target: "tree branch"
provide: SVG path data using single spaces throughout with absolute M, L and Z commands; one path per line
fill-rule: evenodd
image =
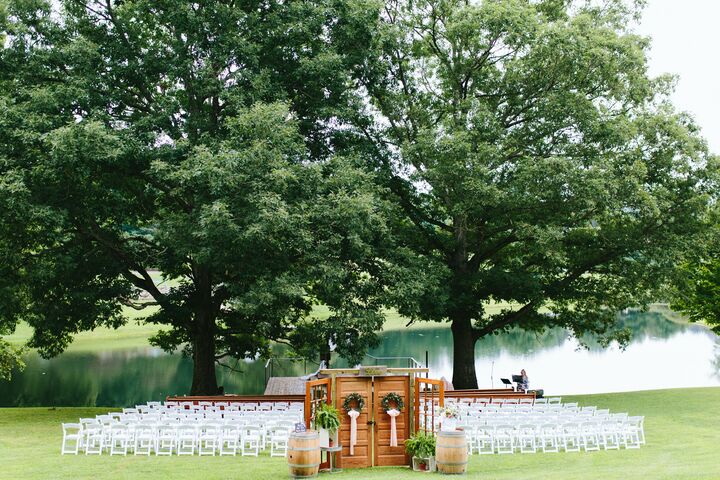
M 548 293 L 560 290 L 564 288 L 597 266 L 602 264 L 627 252 L 623 249 L 608 253 L 578 268 L 571 273 L 544 288 L 542 294 L 533 299 L 518 310 L 508 313 L 506 316 L 495 319 L 480 329 L 473 329 L 473 335 L 476 340 L 485 336 L 497 330 L 507 327 L 527 314 L 535 309 L 544 298 L 548 297 Z
M 489 248 L 483 251 L 483 250 L 478 249 L 469 260 L 468 265 L 471 271 L 477 271 L 482 263 L 483 262 L 491 258 L 501 250 L 507 246 L 519 240 L 513 231 L 511 234 L 497 242 Z
M 223 367 L 228 369 L 233 372 L 238 373 L 244 373 L 244 371 L 235 367 L 233 367 L 216 359 L 216 363 L 217 363 Z M 236 364 L 237 366 L 237 361 Z

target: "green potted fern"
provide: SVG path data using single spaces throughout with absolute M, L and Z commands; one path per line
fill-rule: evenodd
M 435 454 L 436 440 L 434 434 L 420 430 L 405 441 L 405 448 L 407 453 L 412 456 L 412 466 L 414 471 L 431 472 L 435 470 Z
M 330 404 L 322 404 L 315 412 L 315 425 L 319 432 L 321 447 L 330 447 L 333 443 L 337 443 L 337 433 L 340 426 L 339 410 Z

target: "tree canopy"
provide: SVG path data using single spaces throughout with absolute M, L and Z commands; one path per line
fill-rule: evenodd
M 383 302 L 414 321 L 450 322 L 453 335 L 455 388 L 476 388 L 474 349 L 478 338 L 519 327 L 533 332 L 560 325 L 578 336 L 593 332 L 606 342 L 627 339 L 627 331 L 615 328 L 617 310 L 653 301 L 708 227 L 707 208 L 717 187 L 716 164 L 692 119 L 671 105 L 672 77 L 651 78 L 647 70 L 648 40 L 631 31 L 638 11 L 623 0 L 576 2 L 565 0 L 393 0 L 389 2 L 313 0 L 242 2 L 158 0 L 31 0 L 11 2 L 0 17 L 6 37 L 0 57 L 0 323 L 7 332 L 22 320 L 35 327 L 31 342 L 44 356 L 62 352 L 77 331 L 123 324 L 122 306 L 160 308 L 146 320 L 171 326 L 152 341 L 169 350 L 182 346 L 194 358 L 193 393 L 216 394 L 215 360 L 267 354 L 272 341 L 288 342 L 302 355 L 315 355 L 331 344 L 352 361 L 377 340 Z M 487 315 L 485 306 L 498 300 L 519 306 Z M 330 319 L 312 318 L 313 303 L 329 305 Z M 158 286 L 157 271 L 173 282 L 168 290 Z
M 715 163 L 690 116 L 675 111 L 668 100 L 672 77 L 651 78 L 646 70 L 649 40 L 631 32 L 637 12 L 622 1 L 590 2 L 506 0 L 464 1 L 458 0 L 386 1 L 371 27 L 372 63 L 356 73 L 356 82 L 369 98 L 365 117 L 355 125 L 373 147 L 376 167 L 402 213 L 394 228 L 407 264 L 419 267 L 413 279 L 398 279 L 393 290 L 398 311 L 414 320 L 451 321 L 454 340 L 454 387 L 477 388 L 473 352 L 477 339 L 516 327 L 533 330 L 563 325 L 579 336 L 589 331 L 608 341 L 625 339 L 627 333 L 614 328 L 617 310 L 653 301 L 685 254 L 693 249 L 695 235 L 707 228 L 707 204 L 715 186 Z M 520 305 L 497 314 L 485 314 L 485 306 L 496 300 Z
M 2 23 L 8 38 L 0 53 L 0 319 L 10 330 L 21 320 L 35 328 L 30 344 L 48 357 L 64 350 L 77 332 L 102 326 L 117 327 L 126 321 L 121 308 L 160 307 L 145 320 L 169 327 L 151 340 L 168 351 L 181 347 L 194 359 L 192 394 L 217 394 L 215 361 L 268 354 L 273 340 L 289 342 L 301 352 L 313 352 L 332 341 L 338 353 L 355 361 L 374 342 L 382 321 L 372 272 L 381 267 L 371 247 L 385 235 L 383 208 L 369 176 L 357 168 L 358 157 L 341 149 L 343 135 L 330 127 L 345 115 L 351 99 L 346 73 L 354 61 L 336 51 L 332 37 L 340 35 L 342 10 L 325 1 L 243 2 L 155 0 L 129 2 L 68 0 L 60 1 L 10 2 Z M 310 308 L 319 301 L 331 308 L 330 319 L 314 319 Z M 170 289 L 160 288 L 158 271 L 172 284 Z
M 699 245 L 695 252 L 695 256 L 687 262 L 681 265 L 678 281 L 674 284 L 672 308 L 686 315 L 690 321 L 703 323 L 711 327 L 716 333 L 720 333 L 720 247 L 719 236 L 720 230 L 716 224 L 709 232 L 709 239 L 705 244 Z

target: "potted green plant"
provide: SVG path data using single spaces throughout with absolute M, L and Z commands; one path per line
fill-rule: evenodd
M 431 472 L 435 470 L 435 454 L 436 440 L 434 434 L 420 430 L 405 441 L 405 448 L 407 453 L 412 456 L 412 466 L 414 471 L 418 471 Z
M 320 447 L 328 447 L 332 446 L 331 442 L 337 442 L 337 432 L 340 426 L 340 422 L 339 411 L 334 406 L 327 404 L 322 404 L 315 412 L 315 424 L 319 431 L 320 441 Z

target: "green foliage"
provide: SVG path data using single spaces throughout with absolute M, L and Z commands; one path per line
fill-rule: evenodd
M 338 409 L 331 405 L 323 403 L 315 412 L 315 419 L 316 427 L 322 428 L 334 433 L 339 429 L 341 423 Z
M 299 355 L 316 356 L 334 345 L 337 353 L 357 364 L 384 322 L 380 307 L 387 299 L 410 320 L 451 321 L 455 345 L 454 386 L 476 387 L 473 354 L 477 339 L 517 327 L 536 332 L 553 327 L 568 327 L 581 339 L 586 332 L 625 342 L 628 332 L 615 328 L 617 310 L 654 301 L 707 226 L 707 205 L 717 189 L 716 164 L 691 117 L 675 111 L 668 100 L 673 79 L 647 75 L 648 40 L 633 33 L 632 22 L 639 12 L 622 0 L 590 2 L 495 0 L 489 1 L 433 0 L 385 2 L 307 0 L 251 2 L 156 0 L 92 2 L 40 0 L 2 3 L 0 69 L 0 325 L 11 332 L 21 319 L 35 328 L 30 344 L 47 357 L 63 351 L 77 332 L 124 324 L 123 305 L 148 312 L 146 321 L 166 326 L 152 341 L 167 350 L 181 348 L 195 359 L 192 393 L 217 393 L 213 361 L 272 354 L 271 341 L 289 342 Z M 315 318 L 310 309 L 320 302 L 330 307 L 328 318 Z M 162 271 L 170 288 L 160 287 L 153 272 Z M 515 306 L 498 311 L 488 308 L 498 302 Z
M 147 322 L 165 326 L 152 340 L 167 351 L 181 348 L 195 360 L 192 393 L 217 394 L 214 361 L 270 354 L 273 339 L 291 343 L 301 354 L 312 355 L 320 345 L 336 344 L 338 354 L 357 360 L 364 348 L 377 342 L 375 333 L 383 319 L 378 313 L 376 274 L 382 267 L 372 247 L 385 236 L 383 204 L 377 200 L 371 177 L 357 169 L 358 154 L 345 146 L 344 134 L 329 127 L 351 114 L 348 74 L 363 58 L 358 50 L 354 59 L 342 54 L 331 40 L 345 34 L 344 7 L 326 1 L 252 2 L 241 5 L 218 1 L 191 3 L 176 0 L 86 2 L 70 1 L 10 2 L 0 16 L 7 37 L 0 51 L 0 323 L 11 329 L 22 319 L 35 329 L 29 344 L 48 357 L 63 351 L 78 332 L 124 324 L 123 306 L 138 309 Z M 329 305 L 331 319 L 316 322 L 310 312 L 315 303 Z M 162 286 L 155 272 L 163 272 Z
M 455 355 L 453 384 L 458 388 L 476 387 L 473 353 L 476 339 L 518 327 L 537 332 L 553 326 L 569 327 L 579 338 L 590 332 L 610 340 L 628 341 L 626 332 L 614 328 L 618 309 L 648 305 L 670 281 L 675 267 L 691 253 L 699 235 L 708 228 L 707 205 L 717 190 L 717 160 L 709 153 L 696 125 L 688 115 L 676 112 L 668 100 L 673 81 L 667 77 L 651 78 L 647 72 L 648 40 L 633 33 L 633 21 L 638 12 L 620 0 L 605 1 L 602 8 L 592 3 L 559 2 L 425 0 L 391 2 L 367 28 L 372 39 L 373 63 L 355 77 L 371 98 L 367 116 L 356 125 L 373 149 L 374 167 L 398 208 L 392 224 L 400 243 L 393 253 L 390 280 L 398 313 L 414 320 L 452 322 Z M 495 301 L 519 305 L 499 312 L 487 311 Z
M 14 370 L 22 370 L 25 366 L 22 356 L 25 351 L 25 348 L 14 346 L 0 338 L 0 380 L 4 380 L 8 381 L 12 379 L 12 374 Z
M 720 333 L 720 258 L 717 247 L 710 246 L 709 248 L 700 248 L 698 252 L 699 258 L 694 261 L 684 264 L 681 269 L 681 281 L 676 282 L 675 299 L 671 306 L 673 310 L 684 313 L 690 321 L 704 323 L 711 327 L 716 333 Z M 717 233 L 717 227 L 713 232 Z M 712 243 L 716 244 L 716 240 Z
M 436 443 L 436 436 L 431 432 L 427 432 L 423 430 L 418 430 L 418 431 L 405 440 L 405 449 L 408 454 L 413 457 L 428 458 L 435 455 Z

